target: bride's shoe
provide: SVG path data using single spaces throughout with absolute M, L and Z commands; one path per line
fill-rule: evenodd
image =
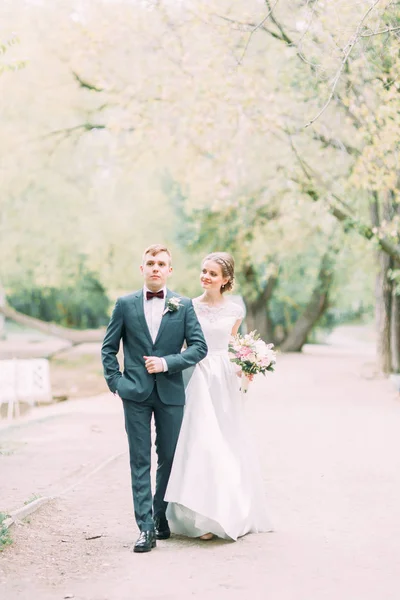
M 199 535 L 199 539 L 204 540 L 210 540 L 214 538 L 214 534 L 212 533 L 207 533 L 200 536 Z

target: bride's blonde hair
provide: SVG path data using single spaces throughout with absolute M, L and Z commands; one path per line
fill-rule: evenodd
M 232 290 L 234 283 L 234 259 L 229 253 L 225 252 L 213 252 L 208 255 L 203 259 L 202 264 L 207 261 L 213 261 L 217 263 L 221 268 L 223 277 L 228 278 L 228 282 L 221 286 L 221 293 Z

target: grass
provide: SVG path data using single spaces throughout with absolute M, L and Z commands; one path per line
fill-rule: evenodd
M 2 552 L 8 545 L 12 544 L 12 540 L 9 529 L 8 529 L 4 526 L 4 522 L 8 517 L 7 513 L 0 512 L 0 552 Z
M 90 354 L 80 354 L 82 355 L 73 356 L 69 355 L 57 357 L 57 356 L 51 359 L 51 364 L 57 366 L 71 369 L 82 368 L 89 366 L 95 365 L 100 370 L 100 360 L 99 356 Z
M 32 494 L 25 502 L 24 500 L 24 505 L 27 505 L 31 503 L 40 498 L 41 498 L 41 495 L 37 494 Z

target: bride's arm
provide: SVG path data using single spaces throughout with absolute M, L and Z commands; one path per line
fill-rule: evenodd
M 240 317 L 235 323 L 232 329 L 231 335 L 233 338 L 237 334 L 241 323 L 243 319 L 241 318 Z

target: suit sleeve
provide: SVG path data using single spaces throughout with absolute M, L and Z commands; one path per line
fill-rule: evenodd
M 202 329 L 198 320 L 191 301 L 190 300 L 186 310 L 185 319 L 185 336 L 187 347 L 182 353 L 168 355 L 163 357 L 166 361 L 169 373 L 173 373 L 181 371 L 198 363 L 207 355 L 207 346 Z
M 114 393 L 117 389 L 117 385 L 119 380 L 122 375 L 118 361 L 116 356 L 119 350 L 121 340 L 123 333 L 123 317 L 122 308 L 119 300 L 117 300 L 103 341 L 101 353 L 105 379 L 110 390 Z

